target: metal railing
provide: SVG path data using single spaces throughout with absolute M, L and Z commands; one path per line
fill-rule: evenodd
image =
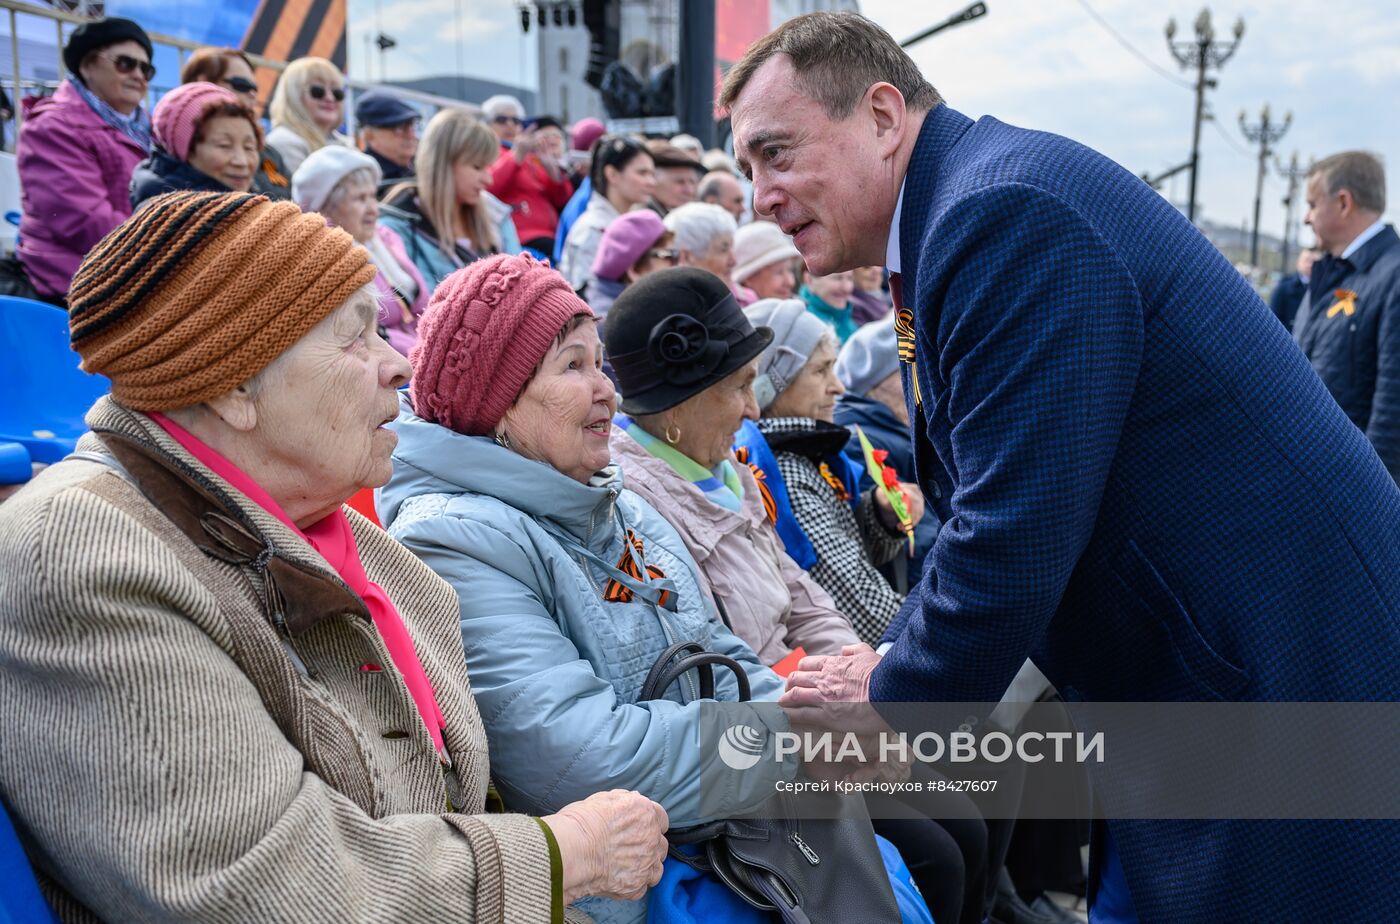
M 25 86 L 44 87 L 48 82 L 22 79 L 17 18 L 20 14 L 51 20 L 55 28 L 54 55 L 58 65 L 58 75 L 66 72 L 61 52 L 66 43 L 63 31 L 64 24 L 80 25 L 91 18 L 15 0 L 0 0 L 0 9 L 7 11 L 12 61 L 11 85 L 17 90 L 12 101 L 17 135 L 23 119 L 23 109 L 18 98 L 20 88 Z M 463 101 L 393 85 L 393 93 L 405 100 L 429 107 L 434 111 L 444 108 L 463 108 L 476 114 L 480 107 Z M 176 48 L 181 69 L 191 53 L 208 45 L 168 35 L 147 32 L 153 44 Z M 356 128 L 354 118 L 354 95 L 379 85 L 346 78 L 347 95 L 345 109 L 347 126 L 352 136 Z M 281 72 L 288 62 L 271 59 L 255 54 L 245 53 L 253 65 Z

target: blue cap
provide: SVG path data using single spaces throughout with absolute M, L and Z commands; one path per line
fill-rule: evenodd
M 355 109 L 356 122 L 360 125 L 365 126 L 384 127 L 397 125 L 421 118 L 420 112 L 398 96 L 384 89 L 373 89 L 364 93 L 357 98 Z

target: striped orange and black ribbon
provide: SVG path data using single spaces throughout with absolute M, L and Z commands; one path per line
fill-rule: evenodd
M 828 464 L 824 462 L 819 464 L 819 470 L 822 477 L 835 492 L 839 501 L 844 502 L 849 502 L 850 496 L 844 484 L 831 470 Z
M 910 365 L 916 406 L 921 407 L 922 402 L 915 363 L 916 355 L 915 335 L 912 310 L 908 308 L 901 308 L 896 311 L 895 322 L 895 328 L 899 361 Z
M 748 466 L 754 477 L 759 490 L 766 516 L 770 524 L 776 524 L 776 504 L 770 488 L 766 483 L 767 475 L 758 465 L 749 461 L 749 447 L 737 447 L 735 451 L 736 458 L 740 463 Z
M 346 32 L 348 0 L 259 0 L 240 46 L 242 50 L 276 61 L 289 61 L 308 56 L 328 58 L 343 72 L 346 66 Z M 269 68 L 258 68 L 255 76 L 258 84 L 260 100 L 269 101 L 279 73 Z
M 665 577 L 664 571 L 649 563 L 646 567 L 647 576 L 643 576 L 637 560 L 645 560 L 643 540 L 628 528 L 623 554 L 618 563 L 618 569 L 632 578 L 645 582 L 647 578 L 660 579 Z M 603 597 L 606 602 L 629 603 L 634 599 L 633 591 L 615 579 L 610 579 L 604 591 Z M 665 607 L 670 591 L 663 591 L 658 601 L 658 605 Z

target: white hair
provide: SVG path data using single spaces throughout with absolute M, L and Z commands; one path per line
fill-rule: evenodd
M 378 173 L 374 168 L 366 166 L 357 168 L 344 175 L 330 191 L 321 207 L 321 212 L 338 207 L 343 201 L 360 188 L 365 187 L 376 190 L 378 183 Z
M 512 115 L 523 119 L 525 114 L 524 106 L 518 98 L 507 94 L 498 94 L 487 99 L 481 105 L 481 109 L 484 119 L 489 120 L 501 115 Z
M 669 212 L 664 221 L 666 228 L 675 234 L 677 247 L 683 251 L 698 255 L 707 253 L 715 239 L 726 234 L 731 236 L 737 231 L 737 224 L 732 214 L 720 206 L 713 203 L 692 202 L 683 205 Z

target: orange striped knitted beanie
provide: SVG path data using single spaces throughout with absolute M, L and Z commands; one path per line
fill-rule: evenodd
M 84 370 L 111 378 L 113 398 L 133 410 L 169 410 L 195 405 L 230 392 L 253 377 L 376 276 L 366 250 L 341 229 L 328 227 L 321 216 L 302 213 L 294 204 L 243 193 L 176 192 L 156 198 L 104 238 L 86 255 L 69 291 L 70 335 Z

